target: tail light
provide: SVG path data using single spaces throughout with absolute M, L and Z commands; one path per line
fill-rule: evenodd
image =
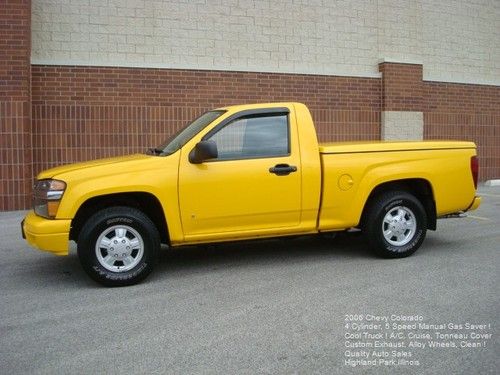
M 475 188 L 477 189 L 478 178 L 479 168 L 479 162 L 477 156 L 473 156 L 472 158 L 471 156 L 471 170 Z

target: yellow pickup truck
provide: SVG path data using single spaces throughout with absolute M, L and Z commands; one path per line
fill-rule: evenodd
M 206 112 L 164 143 L 146 153 L 62 166 L 41 172 L 37 177 L 33 195 L 33 209 L 22 222 L 23 237 L 33 246 L 60 255 L 68 255 L 69 240 L 76 240 L 79 259 L 88 275 L 106 286 L 121 286 L 137 283 L 152 271 L 162 244 L 174 247 L 187 245 L 333 232 L 357 228 L 365 232 L 370 247 L 380 256 L 391 258 L 405 257 L 415 252 L 423 242 L 427 229 L 436 230 L 436 218 L 458 214 L 478 207 L 481 199 L 476 196 L 478 166 L 475 143 L 455 141 L 319 143 L 309 110 L 301 103 L 270 103 L 226 107 Z

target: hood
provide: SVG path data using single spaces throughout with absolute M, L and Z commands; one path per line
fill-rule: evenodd
M 44 179 L 58 177 L 64 180 L 64 177 L 71 177 L 79 174 L 87 176 L 90 174 L 100 174 L 99 172 L 103 173 L 120 170 L 134 170 L 136 166 L 140 165 L 143 166 L 145 161 L 149 161 L 152 159 L 161 159 L 161 157 L 142 154 L 135 154 L 131 155 L 101 159 L 85 162 L 64 165 L 46 170 L 43 171 L 38 174 L 37 179 Z

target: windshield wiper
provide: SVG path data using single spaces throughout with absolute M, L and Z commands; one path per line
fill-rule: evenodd
M 163 154 L 164 151 L 162 149 L 156 148 L 149 148 L 147 152 L 149 154 L 155 155 L 159 155 Z

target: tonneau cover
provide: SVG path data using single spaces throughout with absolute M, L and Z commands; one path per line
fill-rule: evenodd
M 472 142 L 460 141 L 366 141 L 368 142 L 359 141 L 357 142 L 344 142 L 322 143 L 319 144 L 319 150 L 321 154 L 353 153 L 368 152 L 383 152 L 400 151 L 444 149 L 466 149 L 475 148 L 475 144 Z

